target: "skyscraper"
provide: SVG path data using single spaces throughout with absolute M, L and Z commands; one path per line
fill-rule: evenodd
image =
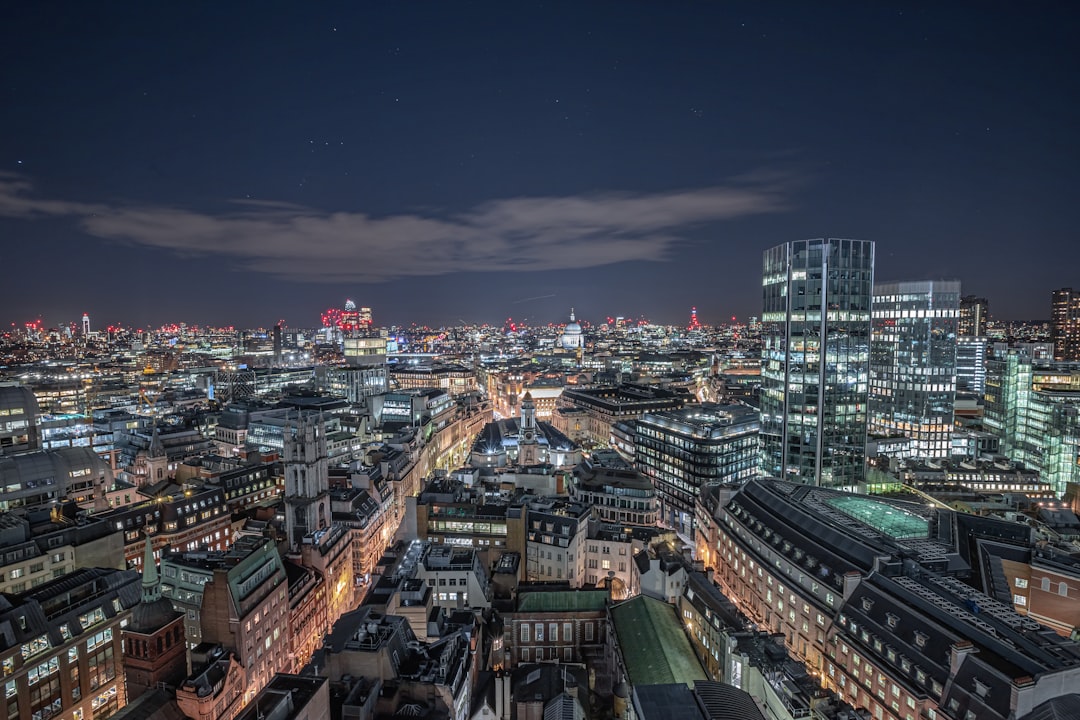
M 1056 360 L 1062 360 L 1073 361 L 1080 360 L 1080 292 L 1070 288 L 1063 288 L 1052 292 L 1051 323 L 1051 332 L 1054 345 L 1054 356 Z
M 957 280 L 889 283 L 875 286 L 873 300 L 873 332 L 870 363 L 870 405 L 869 432 L 880 437 L 912 437 L 914 453 L 922 457 L 949 457 L 956 387 L 957 326 L 960 312 L 960 284 Z
M 984 336 L 986 332 L 986 325 L 989 315 L 989 304 L 987 299 L 968 294 L 960 299 L 959 310 L 958 335 L 969 337 Z
M 874 242 L 840 239 L 814 239 L 786 243 L 765 251 L 763 261 L 761 436 L 761 473 L 809 484 L 840 488 L 857 488 L 864 479 L 874 256 Z

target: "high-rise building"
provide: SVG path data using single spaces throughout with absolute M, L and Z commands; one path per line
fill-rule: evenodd
M 874 256 L 874 242 L 842 239 L 813 239 L 786 243 L 765 251 L 763 262 L 761 433 L 761 473 L 827 487 L 854 488 L 864 479 Z
M 986 336 L 986 325 L 989 315 L 989 303 L 987 299 L 967 294 L 960 299 L 959 310 L 958 335 L 965 336 Z
M 943 458 L 949 456 L 956 388 L 957 327 L 960 304 L 960 283 L 956 281 L 919 281 L 875 285 L 873 300 L 873 331 L 870 363 L 869 434 L 882 437 L 908 437 L 912 439 L 912 452 L 918 456 Z
M 1054 345 L 1054 356 L 1056 360 L 1064 360 L 1073 361 L 1080 360 L 1080 292 L 1071 288 L 1063 288 L 1052 292 L 1051 321 L 1051 332 Z
M 1013 460 L 1038 471 L 1042 480 L 1049 483 L 1055 494 L 1062 495 L 1070 483 L 1080 482 L 1080 363 L 1050 362 L 1036 358 L 1029 347 L 998 348 L 988 363 L 985 427 L 1001 439 L 1001 452 Z
M 963 393 L 973 393 L 981 396 L 985 390 L 986 376 L 986 365 L 988 349 L 988 341 L 987 337 L 969 336 L 961 336 L 957 338 L 956 351 L 956 391 Z

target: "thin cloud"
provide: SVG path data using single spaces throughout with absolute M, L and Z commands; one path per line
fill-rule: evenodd
M 215 214 L 154 205 L 113 205 L 38 198 L 26 178 L 0 173 L 0 216 L 31 220 L 49 217 L 70 217 L 89 234 L 107 240 L 168 250 L 183 256 L 226 257 L 248 271 L 308 282 L 377 282 L 412 276 L 430 276 L 464 272 L 535 271 L 594 267 L 629 261 L 662 261 L 669 258 L 687 230 L 703 224 L 787 210 L 786 183 L 781 177 L 760 181 L 744 179 L 727 186 L 651 194 L 609 193 L 569 197 L 511 198 L 484 203 L 466 212 L 438 217 L 409 213 L 379 217 L 357 212 L 328 212 L 283 202 L 238 200 L 235 211 Z

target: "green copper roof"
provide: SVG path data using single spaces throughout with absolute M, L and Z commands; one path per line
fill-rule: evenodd
M 925 538 L 929 535 L 928 521 L 923 518 L 892 505 L 876 501 L 860 496 L 838 496 L 826 500 L 827 504 L 855 520 L 865 524 L 894 539 Z
M 695 681 L 708 679 L 688 639 L 673 607 L 665 602 L 642 595 L 615 606 L 611 610 L 613 621 L 631 685 L 646 685 L 680 683 L 692 686 Z
M 569 591 L 532 592 L 522 593 L 519 599 L 518 612 L 575 611 L 596 611 L 603 610 L 609 594 L 607 590 L 575 590 Z

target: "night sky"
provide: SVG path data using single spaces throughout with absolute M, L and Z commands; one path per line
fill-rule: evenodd
M 1080 12 L 1067 2 L 577 2 L 97 3 L 19 3 L 8 8 L 0 28 L 0 328 L 38 318 L 53 326 L 90 314 L 93 324 L 206 324 L 315 326 L 320 311 L 351 299 L 374 310 L 376 324 L 563 321 L 571 308 L 595 323 L 612 314 L 684 323 L 693 304 L 706 324 L 760 313 L 761 250 L 788 240 L 826 236 L 875 240 L 878 280 L 960 278 L 966 292 L 988 297 L 995 318 L 1045 319 L 1051 288 L 1080 285 L 1080 70 L 1075 35 Z

